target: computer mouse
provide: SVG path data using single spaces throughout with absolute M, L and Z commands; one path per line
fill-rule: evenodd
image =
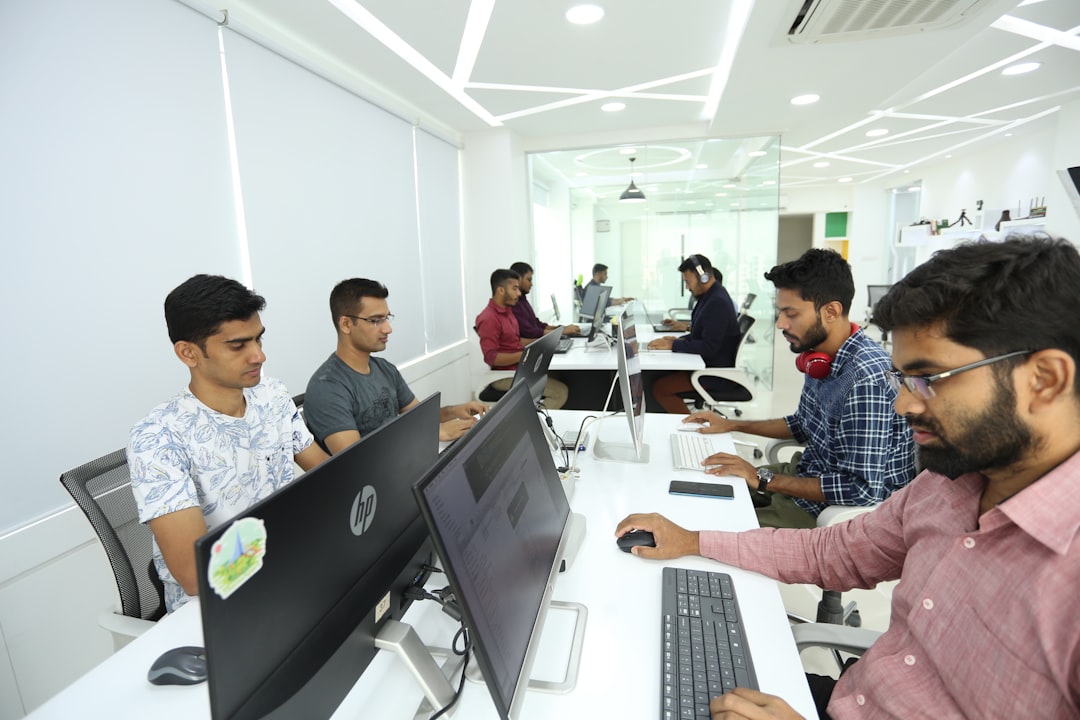
M 629 553 L 633 547 L 639 546 L 656 547 L 655 539 L 652 533 L 644 530 L 633 530 L 617 538 L 617 545 L 623 551 Z
M 155 660 L 148 672 L 148 679 L 150 683 L 158 685 L 191 685 L 205 681 L 207 676 L 207 667 L 204 648 L 196 646 L 184 646 L 168 650 Z

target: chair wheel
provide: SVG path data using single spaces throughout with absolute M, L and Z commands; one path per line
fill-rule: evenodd
M 736 408 L 735 410 L 734 408 L 734 413 L 736 416 L 737 417 L 741 417 L 742 415 L 743 414 L 741 410 Z
M 851 612 L 845 619 L 845 624 L 852 627 L 861 627 L 861 616 L 858 609 Z
M 765 456 L 764 455 L 762 451 L 758 448 L 753 449 L 753 457 L 756 459 L 760 459 Z

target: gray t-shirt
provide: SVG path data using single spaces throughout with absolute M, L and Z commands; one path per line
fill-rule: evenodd
M 416 398 L 394 365 L 380 358 L 370 357 L 370 374 L 362 374 L 352 369 L 333 353 L 315 372 L 307 385 L 303 407 L 305 419 L 316 440 L 325 451 L 325 438 L 340 431 L 357 430 L 362 438 L 398 415 L 402 409 Z

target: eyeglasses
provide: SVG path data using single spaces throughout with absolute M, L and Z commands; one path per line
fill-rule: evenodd
M 345 316 L 356 320 L 360 320 L 369 323 L 373 326 L 379 326 L 385 323 L 390 324 L 396 316 L 392 314 L 388 314 L 384 316 L 363 317 L 345 314 Z
M 926 400 L 932 399 L 936 394 L 932 387 L 933 383 L 964 372 L 996 363 L 1003 360 L 1015 357 L 1029 355 L 1036 351 L 1023 350 L 1009 353 L 985 359 L 950 370 L 928 376 L 906 375 L 897 370 L 885 370 L 884 374 L 890 386 L 898 393 L 902 385 L 906 387 L 910 392 Z

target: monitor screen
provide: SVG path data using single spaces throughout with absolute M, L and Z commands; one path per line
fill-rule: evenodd
M 375 632 L 389 618 L 400 619 L 407 606 L 403 593 L 413 582 L 423 582 L 434 558 L 427 530 L 410 489 L 438 460 L 439 394 L 434 395 L 196 541 L 195 547 L 211 709 L 213 720 L 251 718 L 329 718 L 373 658 Z
M 643 441 L 643 426 L 645 413 L 644 390 L 636 332 L 636 322 L 631 303 L 618 319 L 616 348 L 617 362 L 617 377 L 620 388 L 622 403 L 626 416 L 631 439 L 629 444 L 603 441 L 598 436 L 594 444 L 594 455 L 599 459 L 635 462 L 648 462 L 648 448 Z
M 525 347 L 523 351 L 514 375 L 513 384 L 523 380 L 528 387 L 535 404 L 541 403 L 547 382 L 547 372 L 562 334 L 562 328 L 557 328 Z
M 611 287 L 603 285 L 593 285 L 586 286 L 581 308 L 581 319 L 589 321 L 596 321 L 597 317 L 603 320 L 603 312 L 607 307 L 607 300 L 602 304 L 597 313 L 597 301 L 599 296 L 603 290 L 607 290 L 607 297 L 610 297 Z
M 515 717 L 519 712 L 567 535 L 569 505 L 530 398 L 523 384 L 518 383 L 448 452 L 414 490 L 447 575 L 461 606 L 480 667 L 501 719 Z
M 588 340 L 592 341 L 601 330 L 601 325 L 605 318 L 605 311 L 608 305 L 608 301 L 610 297 L 611 289 L 609 286 L 599 286 L 593 305 L 591 306 L 593 314 Z
M 557 302 L 555 293 L 551 293 L 550 298 L 552 303 L 553 311 L 553 315 L 556 322 L 561 321 L 561 316 L 559 307 Z

